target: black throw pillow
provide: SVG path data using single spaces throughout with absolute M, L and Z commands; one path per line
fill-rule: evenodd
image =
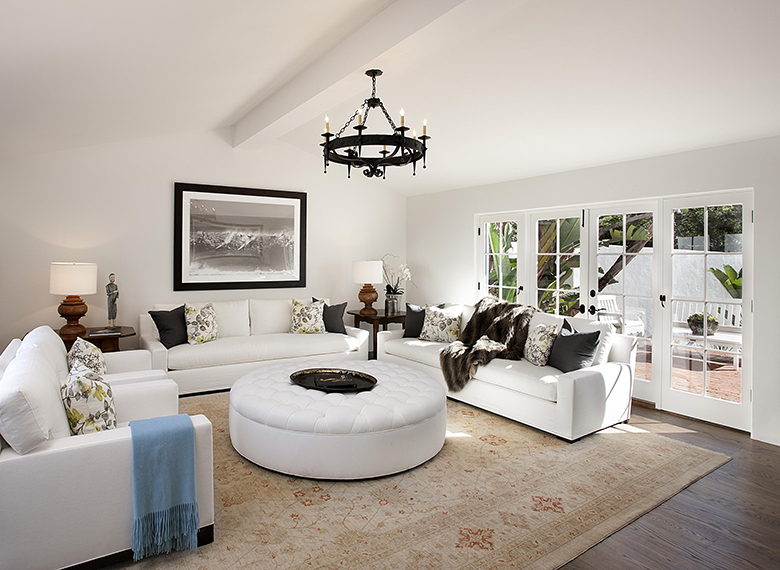
M 347 302 L 341 304 L 330 306 L 326 303 L 324 304 L 323 317 L 324 324 L 327 332 L 334 333 L 347 334 L 343 320 L 343 316 L 347 306 Z M 312 297 L 312 301 L 316 303 L 319 299 Z
M 425 307 L 407 303 L 406 306 L 406 317 L 403 338 L 418 338 L 421 334 L 425 316 Z M 438 308 L 444 308 L 446 304 L 435 305 Z
M 586 332 L 581 333 L 576 331 L 566 319 L 561 331 L 554 341 L 547 364 L 564 372 L 568 372 L 585 368 L 591 365 L 599 343 L 600 331 Z
M 161 343 L 168 349 L 181 344 L 186 344 L 188 341 L 185 317 L 185 306 L 183 305 L 169 311 L 162 310 L 154 311 L 148 311 L 158 329 Z

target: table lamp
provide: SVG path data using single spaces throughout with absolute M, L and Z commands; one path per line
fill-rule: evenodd
M 62 262 L 50 262 L 50 294 L 66 295 L 58 309 L 59 314 L 68 322 L 60 330 L 60 336 L 65 339 L 75 340 L 75 337 L 86 335 L 86 328 L 78 322 L 88 311 L 87 305 L 79 295 L 89 295 L 97 293 L 97 263 Z
M 367 316 L 373 316 L 377 315 L 377 310 L 372 307 L 372 303 L 378 300 L 378 294 L 371 283 L 381 283 L 383 280 L 383 263 L 380 259 L 373 261 L 354 261 L 352 264 L 352 279 L 353 283 L 364 284 L 358 295 L 358 299 L 364 303 L 364 307 L 359 311 L 360 315 Z

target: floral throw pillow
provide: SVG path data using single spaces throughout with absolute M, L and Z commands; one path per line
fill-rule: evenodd
M 187 337 L 188 343 L 193 345 L 206 343 L 216 339 L 219 337 L 218 325 L 216 317 L 216 313 L 211 303 L 208 303 L 199 309 L 191 304 L 185 304 L 185 319 L 187 330 Z
M 72 369 L 77 362 L 81 362 L 91 371 L 100 376 L 107 373 L 105 358 L 101 350 L 93 344 L 81 338 L 77 338 L 71 348 L 67 355 L 67 361 L 69 369 Z
M 117 428 L 117 422 L 113 396 L 110 385 L 102 380 L 100 376 L 95 373 L 82 362 L 77 361 L 69 374 L 66 384 L 61 387 L 61 394 L 69 422 L 71 433 L 77 435 Z
M 327 332 L 325 325 L 323 316 L 324 310 L 324 301 L 320 300 L 307 304 L 293 299 L 292 318 L 290 333 L 305 334 L 321 334 Z
M 552 349 L 553 343 L 558 334 L 558 324 L 539 324 L 530 331 L 524 347 L 524 354 L 526 359 L 533 364 L 537 366 L 543 366 L 547 365 L 550 353 Z
M 460 328 L 461 312 L 460 307 L 440 308 L 433 306 L 425 306 L 425 315 L 421 332 L 419 338 L 423 340 L 451 343 L 457 340 Z

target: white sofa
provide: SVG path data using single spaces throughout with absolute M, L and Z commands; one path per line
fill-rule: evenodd
M 200 345 L 183 344 L 166 349 L 160 341 L 157 328 L 149 313 L 140 315 L 140 346 L 151 352 L 153 368 L 165 371 L 168 377 L 177 382 L 180 394 L 189 394 L 230 388 L 236 380 L 256 367 L 258 362 L 283 359 L 315 357 L 321 360 L 368 359 L 368 331 L 346 326 L 347 334 L 330 333 L 320 334 L 291 334 L 292 299 L 270 300 L 251 299 L 235 301 L 213 302 L 219 330 L 219 338 Z M 154 310 L 170 310 L 182 304 L 155 304 Z M 205 303 L 192 303 L 200 307 Z
M 71 437 L 65 411 L 58 389 L 68 372 L 64 344 L 49 327 L 39 327 L 27 335 L 23 341 L 13 340 L 0 360 L 0 393 L 8 393 L 9 386 L 19 386 L 31 408 L 33 434 L 22 434 L 27 442 L 32 438 L 44 441 L 22 455 L 3 442 L 0 451 L 0 570 L 36 569 L 47 570 L 67 567 L 92 561 L 113 562 L 130 559 L 133 516 L 130 421 L 178 413 L 178 392 L 176 383 L 148 370 L 150 359 L 145 350 L 105 355 L 110 367 L 123 372 L 103 376 L 111 384 L 119 428 Z M 196 480 L 202 543 L 210 542 L 214 523 L 212 425 L 204 415 L 191 417 L 195 430 Z M 136 373 L 137 382 L 131 381 L 134 373 L 126 369 L 133 363 L 146 362 L 147 370 Z M 5 422 L 0 429 L 15 429 L 17 443 L 20 432 Z M 0 402 L 13 401 L 0 396 Z
M 630 416 L 636 351 L 636 338 L 613 333 L 610 325 L 581 318 L 566 317 L 578 331 L 604 330 L 602 338 L 605 363 L 566 373 L 550 366 L 538 367 L 524 359 L 519 361 L 495 359 L 485 366 L 479 366 L 473 379 L 460 391 L 447 393 L 449 398 L 470 404 L 547 432 L 569 441 L 573 441 L 599 430 L 628 420 Z M 426 371 L 446 385 L 439 363 L 439 353 L 447 344 L 403 337 L 403 330 L 379 332 L 377 342 L 377 359 L 400 363 Z M 541 323 L 563 324 L 563 318 L 536 311 L 529 328 Z M 464 306 L 461 321 L 461 331 L 475 309 L 471 306 Z

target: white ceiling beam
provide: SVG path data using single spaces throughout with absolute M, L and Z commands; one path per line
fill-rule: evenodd
M 276 92 L 248 113 L 235 124 L 233 132 L 233 146 L 258 146 L 280 137 L 306 122 L 323 109 L 328 109 L 365 88 L 365 77 L 351 81 L 344 81 L 350 75 L 459 5 L 466 0 L 396 0 L 378 15 L 331 50 Z

